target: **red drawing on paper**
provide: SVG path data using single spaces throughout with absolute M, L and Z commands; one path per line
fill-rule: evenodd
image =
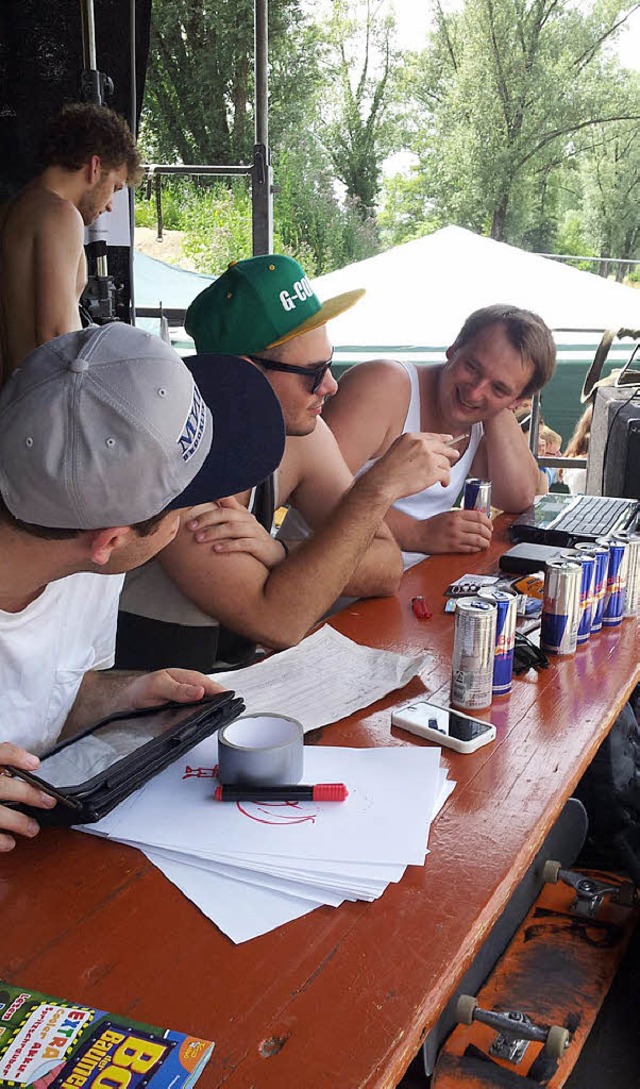
M 305 808 L 297 801 L 269 802 L 245 802 L 236 802 L 238 810 L 246 816 L 257 822 L 274 826 L 278 826 L 307 823 L 315 823 L 317 815 L 316 811 L 309 812 L 309 802 L 304 802 Z
M 185 769 L 185 773 L 182 777 L 183 779 L 194 778 L 202 779 L 203 778 L 218 778 L 218 765 L 216 765 L 212 768 L 205 768 L 201 767 L 197 768 L 191 768 L 188 764 Z

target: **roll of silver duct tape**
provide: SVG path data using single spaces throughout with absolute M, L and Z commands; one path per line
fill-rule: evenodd
M 218 733 L 218 751 L 219 779 L 222 784 L 285 785 L 298 783 L 302 777 L 303 767 L 303 727 L 298 721 L 285 716 L 264 713 L 243 716 L 224 726 Z

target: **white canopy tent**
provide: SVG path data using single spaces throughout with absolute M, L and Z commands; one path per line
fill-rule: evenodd
M 640 328 L 640 291 L 476 234 L 452 225 L 432 234 L 315 279 L 314 286 L 321 299 L 362 286 L 368 292 L 360 303 L 331 323 L 331 337 L 337 347 L 357 347 L 362 357 L 395 347 L 432 347 L 449 345 L 465 319 L 474 309 L 497 302 L 511 303 L 538 312 L 552 329 Z
M 354 308 L 331 322 L 329 332 L 336 349 L 337 374 L 342 365 L 383 356 L 423 363 L 440 361 L 467 316 L 477 308 L 496 302 L 512 303 L 538 312 L 553 330 L 586 330 L 582 333 L 557 333 L 559 369 L 544 395 L 544 418 L 567 439 L 582 409 L 578 399 L 584 378 L 601 336 L 596 330 L 627 328 L 640 329 L 640 291 L 452 226 L 315 279 L 314 286 L 321 300 L 357 287 L 365 287 L 366 295 Z M 166 307 L 185 307 L 213 279 L 173 267 L 136 253 L 134 269 L 138 306 L 157 306 L 160 298 Z M 630 341 L 616 341 L 609 354 L 606 367 L 621 366 L 630 354 Z M 182 330 L 173 337 L 179 351 L 192 351 L 192 342 Z

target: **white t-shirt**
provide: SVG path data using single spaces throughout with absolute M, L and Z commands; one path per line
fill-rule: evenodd
M 78 573 L 48 584 L 44 592 L 21 612 L 11 613 L 0 610 L 0 741 L 11 741 L 34 753 L 41 754 L 51 748 L 59 736 L 76 696 L 84 675 L 89 670 L 109 668 L 113 666 L 118 603 L 124 576 Z

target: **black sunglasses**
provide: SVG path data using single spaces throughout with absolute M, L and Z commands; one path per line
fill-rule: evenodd
M 330 359 L 319 364 L 312 368 L 278 362 L 255 355 L 249 355 L 248 358 L 268 370 L 278 371 L 288 373 L 300 374 L 312 380 L 311 392 L 315 393 L 321 385 L 323 380 L 333 361 L 333 351 Z

